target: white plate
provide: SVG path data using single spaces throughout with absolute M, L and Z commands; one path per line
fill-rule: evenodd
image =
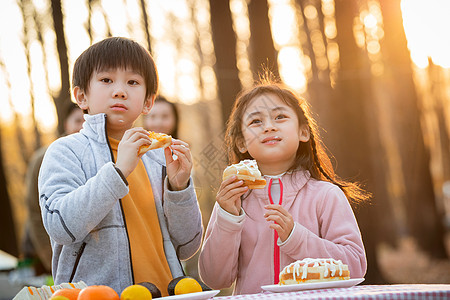
M 364 281 L 364 278 L 352 278 L 354 279 L 323 282 L 306 283 L 287 285 L 267 285 L 260 287 L 264 290 L 272 292 L 288 292 L 306 290 L 316 289 L 333 288 L 338 288 L 351 287 L 356 285 Z
M 219 290 L 210 290 L 212 291 L 207 291 L 192 293 L 185 294 L 179 295 L 170 296 L 159 298 L 165 300 L 173 299 L 196 300 L 203 300 L 211 298 L 216 295 L 221 291 Z

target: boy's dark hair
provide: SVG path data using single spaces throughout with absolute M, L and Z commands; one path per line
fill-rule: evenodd
M 94 71 L 104 71 L 110 69 L 118 69 L 116 68 L 130 69 L 144 77 L 146 88 L 146 98 L 157 93 L 158 87 L 158 75 L 155 63 L 149 52 L 142 46 L 138 43 L 130 39 L 121 37 L 111 37 L 94 44 L 84 51 L 77 59 L 74 65 L 72 77 L 72 87 L 78 86 L 83 91 L 88 92 L 89 88 L 89 82 Z

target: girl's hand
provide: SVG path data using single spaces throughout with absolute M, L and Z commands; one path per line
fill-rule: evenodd
M 282 242 L 286 241 L 290 234 L 294 226 L 294 221 L 292 215 L 284 209 L 281 205 L 277 205 L 273 204 L 274 205 L 266 205 L 265 208 L 268 211 L 264 215 L 267 221 L 272 222 L 269 227 L 277 231 L 278 235 Z
M 167 172 L 169 183 L 171 189 L 176 191 L 185 189 L 187 187 L 189 180 L 193 164 L 190 150 L 188 144 L 180 140 L 176 139 L 172 139 L 172 145 L 164 149 L 165 158 L 166 160 Z M 174 153 L 177 157 L 176 159 L 172 158 Z
M 143 154 L 139 155 L 138 154 L 139 147 L 145 145 L 151 145 L 151 140 L 148 136 L 147 131 L 139 127 L 135 127 L 137 128 L 132 128 L 126 131 L 125 132 L 118 146 L 118 149 L 116 163 L 116 167 L 119 168 L 125 177 L 128 177 L 131 173 L 136 167 L 140 159 Z
M 248 190 L 248 186 L 242 186 L 243 182 L 242 180 L 235 181 L 238 178 L 234 175 L 227 179 L 222 182 L 218 192 L 216 196 L 216 200 L 222 209 L 223 209 L 229 213 L 238 216 L 241 210 L 241 196 Z

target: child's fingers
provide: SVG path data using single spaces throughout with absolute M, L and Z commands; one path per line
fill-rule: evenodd
M 171 148 L 173 152 L 178 158 L 182 159 L 183 162 L 191 164 L 192 158 L 189 149 L 183 145 L 173 145 L 169 148 Z
M 239 201 L 241 196 L 248 190 L 248 188 L 244 186 L 245 187 L 238 187 L 228 190 L 220 190 L 216 196 L 216 200 L 222 208 L 231 207 L 235 207 L 240 206 L 240 205 Z
M 139 133 L 143 135 L 148 136 L 148 132 L 144 129 L 140 127 L 133 127 L 135 128 L 131 128 L 125 131 L 124 135 L 122 139 L 124 138 L 128 138 L 134 134 L 137 133 Z
M 182 145 L 186 147 L 187 148 L 189 148 L 189 144 L 181 140 L 172 138 L 172 145 Z
M 228 192 L 228 191 L 236 188 L 242 186 L 244 182 L 241 180 L 237 180 L 237 177 L 234 175 L 224 180 L 223 181 L 220 186 L 219 191 L 220 192 Z
M 277 204 L 268 204 L 270 205 L 266 205 L 264 208 L 269 211 L 272 210 L 278 211 L 280 213 L 284 215 L 289 215 L 289 214 L 281 205 Z
M 222 188 L 236 181 L 237 183 L 237 177 L 238 176 L 235 175 L 231 176 L 223 180 L 221 184 L 220 188 Z M 243 183 L 242 181 L 241 185 Z
M 224 185 L 225 181 L 224 181 L 221 186 L 218 193 L 218 197 L 223 198 L 229 199 L 235 197 L 233 196 L 239 195 L 245 193 L 248 189 L 248 187 L 244 186 L 242 186 L 243 182 L 244 181 L 239 181 L 231 182 L 227 184 Z
M 294 222 L 291 214 L 284 209 L 281 205 L 268 205 L 264 207 L 268 210 L 267 211 L 264 215 L 267 221 L 272 221 L 279 224 L 282 228 L 286 228 L 289 229 L 294 226 L 293 225 Z
M 139 131 L 127 131 L 124 135 L 121 140 L 121 144 L 127 143 L 133 143 L 140 140 L 144 140 L 146 143 L 147 144 L 151 144 L 151 140 L 148 136 L 148 135 Z
M 271 221 L 279 225 L 283 228 L 287 225 L 287 221 L 285 217 L 281 215 L 276 214 L 273 214 L 266 216 L 265 219 L 270 222 Z
M 166 158 L 166 164 L 168 165 L 174 161 L 174 159 L 172 155 L 172 150 L 168 147 L 167 146 L 164 150 L 165 160 Z
M 280 231 L 281 233 L 283 229 L 281 225 L 280 227 L 280 225 L 276 223 L 273 223 L 269 225 L 269 229 L 270 228 L 277 231 L 279 234 L 280 236 Z

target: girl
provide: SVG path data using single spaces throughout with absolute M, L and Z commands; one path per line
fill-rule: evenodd
M 178 110 L 175 103 L 168 101 L 165 97 L 158 95 L 155 100 L 154 104 L 150 113 L 144 116 L 143 125 L 145 129 L 170 135 L 174 138 L 178 138 L 178 127 L 179 121 L 178 114 Z
M 264 82 L 238 96 L 227 125 L 226 141 L 230 163 L 236 163 L 244 159 L 255 159 L 267 182 L 266 188 L 250 191 L 234 176 L 223 181 L 216 196 L 216 203 L 207 228 L 204 245 L 199 258 L 199 273 L 205 283 L 215 289 L 227 288 L 236 280 L 234 294 L 259 293 L 262 285 L 277 284 L 280 269 L 293 262 L 305 258 L 336 258 L 349 265 L 351 277 L 363 277 L 366 271 L 366 258 L 359 228 L 347 198 L 362 202 L 370 196 L 356 184 L 345 182 L 338 179 L 320 142 L 315 124 L 309 113 L 306 103 L 280 84 Z

